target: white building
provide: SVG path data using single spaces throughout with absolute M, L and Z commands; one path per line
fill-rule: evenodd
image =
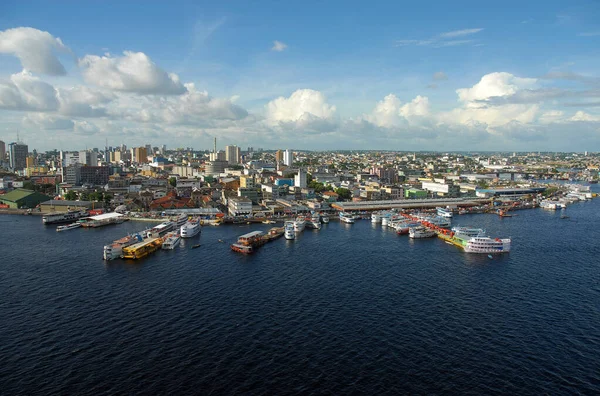
M 228 210 L 230 215 L 235 216 L 252 215 L 252 202 L 250 199 L 243 197 L 239 197 L 237 198 L 232 198 L 228 199 Z
M 295 187 L 306 188 L 307 186 L 307 176 L 305 172 L 301 169 L 300 169 L 294 178 L 294 185 Z
M 232 146 L 226 146 L 225 149 L 226 161 L 230 164 L 238 164 L 240 161 L 241 152 L 240 148 L 234 145 Z
M 284 155 L 283 161 L 285 165 L 290 166 L 293 164 L 293 154 L 292 150 L 288 149 L 285 150 Z
M 212 161 L 226 161 L 226 154 L 224 151 L 220 150 L 216 152 L 211 152 L 209 155 L 209 160 Z

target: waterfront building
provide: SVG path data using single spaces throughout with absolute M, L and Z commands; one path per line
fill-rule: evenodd
M 10 168 L 13 170 L 24 170 L 27 166 L 26 161 L 28 154 L 28 146 L 25 144 L 17 142 L 9 143 L 9 158 Z
M 252 202 L 250 199 L 243 197 L 236 198 L 232 198 L 228 199 L 228 210 L 230 215 L 234 216 L 238 216 L 251 215 L 252 213 Z
M 40 203 L 51 199 L 51 197 L 32 190 L 18 188 L 4 195 L 0 195 L 0 203 L 6 207 L 15 209 L 22 208 L 34 208 Z
M 287 149 L 284 154 L 284 156 L 283 161 L 286 166 L 290 166 L 293 165 L 293 161 L 294 159 L 292 150 L 288 149 Z
M 81 210 L 92 209 L 93 205 L 92 201 L 83 201 L 61 200 L 48 200 L 39 204 L 40 210 L 42 213 L 59 212 L 67 212 L 71 210 Z

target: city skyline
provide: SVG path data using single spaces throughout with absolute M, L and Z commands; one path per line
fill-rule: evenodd
M 84 147 L 104 147 L 105 140 L 134 147 L 152 142 L 166 142 L 172 147 L 193 147 L 210 150 L 216 136 L 223 146 L 254 146 L 266 149 L 325 150 L 470 151 L 599 151 L 600 129 L 598 60 L 593 50 L 600 44 L 600 5 L 587 2 L 552 2 L 526 4 L 511 2 L 495 6 L 474 3 L 456 12 L 455 5 L 438 2 L 436 6 L 391 4 L 347 9 L 337 4 L 269 5 L 251 6 L 239 1 L 222 5 L 174 2 L 167 6 L 146 4 L 144 18 L 140 18 L 136 4 L 68 5 L 4 5 L 0 28 L 0 141 L 14 142 L 17 134 L 32 148 L 74 150 Z

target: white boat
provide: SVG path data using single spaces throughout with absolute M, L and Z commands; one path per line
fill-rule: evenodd
M 290 240 L 294 240 L 295 238 L 294 222 L 289 221 L 284 224 L 284 235 L 285 239 Z
M 321 229 L 321 226 L 318 215 L 316 215 L 309 219 L 307 217 L 306 221 L 306 225 L 305 223 L 306 228 L 315 229 Z
M 428 220 L 430 223 L 442 228 L 447 228 L 451 227 L 451 220 L 452 219 L 439 216 L 436 216 Z
M 371 216 L 371 222 L 374 223 L 380 223 L 382 222 L 382 218 L 381 214 L 377 213 L 373 213 Z
M 329 220 L 329 216 L 325 214 L 322 214 L 321 216 L 321 220 L 323 224 L 328 224 L 330 219 Z
M 453 217 L 453 213 L 449 210 L 441 207 L 437 207 L 439 208 L 436 208 L 438 216 L 449 218 L 451 218 Z
M 294 228 L 295 232 L 303 232 L 306 226 L 306 220 L 303 218 L 298 217 L 293 223 Z
M 511 247 L 511 239 L 498 239 L 500 238 L 493 239 L 487 236 L 476 236 L 468 240 L 464 248 L 465 252 L 474 253 L 483 253 L 487 254 L 494 253 L 502 253 L 509 252 Z
M 409 237 L 415 239 L 428 238 L 436 236 L 436 234 L 434 231 L 423 226 L 416 226 L 418 227 L 413 227 L 409 229 Z
M 123 253 L 122 248 L 130 246 L 136 243 L 142 242 L 143 239 L 141 234 L 136 234 L 134 235 L 129 235 L 125 237 L 115 241 L 111 244 L 104 246 L 104 251 L 103 255 L 105 260 L 112 260 L 121 257 L 122 253 Z M 143 231 L 142 234 L 146 234 L 147 231 Z
M 50 213 L 43 216 L 42 219 L 43 224 L 53 224 L 66 223 L 70 223 L 83 217 L 88 216 L 87 211 L 82 210 L 80 211 L 70 211 L 62 213 L 59 212 L 55 213 Z
M 468 239 L 479 236 L 486 234 L 484 230 L 480 228 L 476 228 L 456 226 L 451 229 L 451 230 L 454 234 L 454 236 L 463 239 Z
M 174 229 L 174 223 L 169 221 L 168 222 L 162 223 L 146 231 L 145 237 L 149 237 L 153 236 L 155 238 L 161 237 L 163 236 Z
M 58 226 L 56 229 L 57 232 L 66 231 L 81 227 L 81 223 L 71 223 L 71 224 L 63 226 Z
M 193 237 L 197 235 L 201 232 L 201 226 L 199 218 L 194 220 L 191 220 L 186 222 L 185 224 L 181 226 L 180 230 L 180 234 L 182 238 L 189 238 Z
M 352 214 L 343 212 L 340 212 L 339 216 L 340 220 L 340 221 L 351 224 L 354 223 L 355 223 L 355 218 Z
M 161 248 L 165 250 L 171 250 L 176 248 L 180 243 L 181 239 L 180 235 L 176 234 L 177 233 L 172 233 L 167 237 L 163 243 Z
M 180 214 L 173 222 L 176 224 L 174 225 L 175 229 L 178 229 L 185 224 L 188 220 L 188 215 L 184 214 Z
M 544 209 L 553 210 L 559 209 L 560 207 L 558 202 L 554 201 L 546 200 L 544 200 L 540 202 L 540 207 Z

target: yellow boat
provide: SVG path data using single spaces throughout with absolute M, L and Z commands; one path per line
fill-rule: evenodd
M 157 250 L 160 249 L 163 243 L 163 238 L 151 238 L 130 246 L 123 248 L 122 258 L 127 259 L 140 259 L 145 257 Z

